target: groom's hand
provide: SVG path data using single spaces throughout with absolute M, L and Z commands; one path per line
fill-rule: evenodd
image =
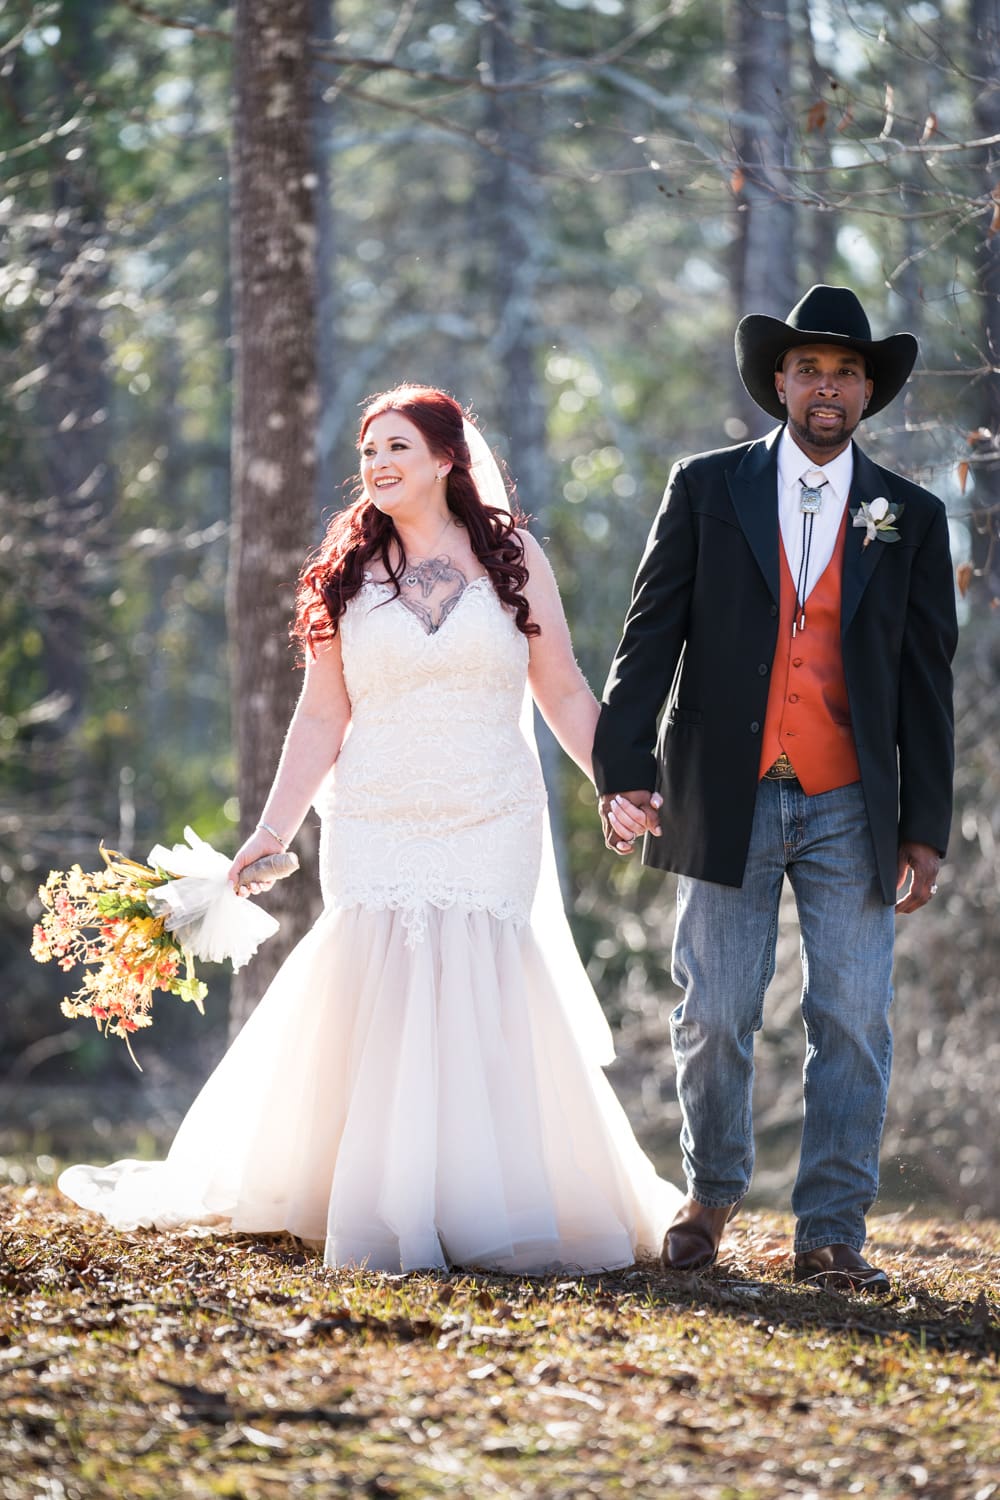
M 602 795 L 599 799 L 599 809 L 606 846 L 619 855 L 628 855 L 633 851 L 635 838 L 646 832 L 659 837 L 661 830 L 657 814 L 663 802 L 660 794 L 646 790 L 639 790 L 620 793 Z
M 896 904 L 896 914 L 908 914 L 920 909 L 937 893 L 936 879 L 942 862 L 936 850 L 927 845 L 913 842 L 904 842 L 899 848 L 897 889 L 899 893 Z

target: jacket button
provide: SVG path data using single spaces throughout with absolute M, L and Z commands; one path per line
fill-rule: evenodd
M 758 667 L 758 671 L 759 675 L 763 676 L 767 675 L 768 667 L 766 663 L 761 663 Z
M 759 732 L 760 726 L 759 722 L 755 720 L 751 722 L 750 729 L 751 733 L 755 734 Z
M 777 605 L 772 604 L 770 608 L 770 613 L 771 617 L 777 616 L 779 612 Z

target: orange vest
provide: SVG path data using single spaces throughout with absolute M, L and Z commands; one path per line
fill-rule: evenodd
M 806 794 L 814 795 L 838 788 L 860 779 L 843 668 L 840 632 L 842 569 L 847 513 L 846 507 L 832 558 L 805 603 L 806 629 L 792 633 L 796 609 L 796 589 L 781 541 L 780 610 L 778 641 L 773 660 L 759 772 L 762 776 L 784 750 Z

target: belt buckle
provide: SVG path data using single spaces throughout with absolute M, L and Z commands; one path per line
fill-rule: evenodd
M 782 751 L 780 755 L 764 774 L 765 779 L 785 780 L 797 780 L 797 774 L 786 753 Z

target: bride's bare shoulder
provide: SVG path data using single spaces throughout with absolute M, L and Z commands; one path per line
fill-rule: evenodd
M 522 543 L 524 560 L 529 570 L 529 575 L 536 573 L 549 577 L 553 576 L 550 562 L 543 546 L 535 536 L 525 528 L 519 527 L 514 530 Z

